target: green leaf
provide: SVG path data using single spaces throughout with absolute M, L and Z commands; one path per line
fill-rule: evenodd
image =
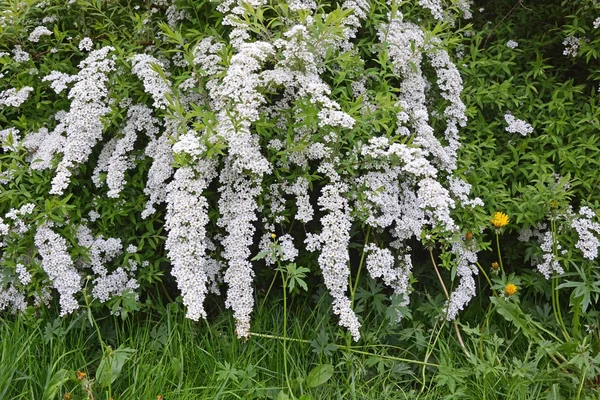
M 112 384 L 119 376 L 125 363 L 130 359 L 136 350 L 121 346 L 114 351 L 109 349 L 104 355 L 98 367 L 96 374 L 96 381 L 102 386 L 106 387 Z
M 65 369 L 61 369 L 55 373 L 46 385 L 43 395 L 42 400 L 51 400 L 55 398 L 59 390 L 70 378 L 71 372 Z
M 333 366 L 330 364 L 320 364 L 311 370 L 307 377 L 306 382 L 309 387 L 317 387 L 323 384 L 329 380 L 333 374 L 334 370 Z

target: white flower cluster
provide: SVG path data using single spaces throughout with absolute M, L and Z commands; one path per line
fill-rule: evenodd
M 33 92 L 33 87 L 25 86 L 18 90 L 14 88 L 7 89 L 0 92 L 0 109 L 7 106 L 18 107 L 24 103 L 28 98 L 31 92 Z
M 566 37 L 562 43 L 565 47 L 563 51 L 563 55 L 572 57 L 576 57 L 578 53 L 580 45 L 581 45 L 581 39 L 577 37 L 570 35 Z
M 176 120 L 167 120 L 165 123 L 165 128 L 162 135 L 150 141 L 145 150 L 145 154 L 153 159 L 148 175 L 144 192 L 149 198 L 145 208 L 142 212 L 142 218 L 146 218 L 155 212 L 155 205 L 164 201 L 166 197 L 167 180 L 171 178 L 174 169 L 171 164 L 174 160 L 170 136 L 176 136 Z
M 295 217 L 295 219 L 301 222 L 306 223 L 313 219 L 314 211 L 312 205 L 310 204 L 309 187 L 309 182 L 305 177 L 299 176 L 293 184 L 286 187 L 286 193 L 296 196 L 296 201 L 297 211 Z
M 596 18 L 593 22 L 593 25 L 594 29 L 598 29 L 600 26 L 600 17 Z
M 214 42 L 216 38 L 210 36 L 201 40 L 194 49 L 194 64 L 198 65 L 200 69 L 200 73 L 204 76 L 211 76 L 215 75 L 223 70 L 223 68 L 220 64 L 222 60 L 218 54 L 223 48 L 225 44 L 218 42 Z
M 257 220 L 256 211 L 257 207 L 256 197 L 261 191 L 252 178 L 241 175 L 234 166 L 230 156 L 226 159 L 220 175 L 220 181 L 221 185 L 219 189 L 221 196 L 218 203 L 221 217 L 216 224 L 225 229 L 228 235 L 220 242 L 224 249 L 222 254 L 229 264 L 224 276 L 224 281 L 229 285 L 225 305 L 233 310 L 236 323 L 236 330 L 238 337 L 248 337 L 250 333 L 250 316 L 254 303 L 252 284 L 254 273 L 252 269 L 252 264 L 248 260 L 251 254 L 250 248 L 255 230 L 253 222 Z
M 478 197 L 471 199 L 468 196 L 470 193 L 472 185 L 460 178 L 450 177 L 449 180 L 451 193 L 459 200 L 463 206 L 468 206 L 472 207 L 479 206 L 484 206 L 483 201 Z
M 44 26 L 37 26 L 29 35 L 28 40 L 32 42 L 39 42 L 41 36 L 49 36 L 53 34 L 54 33 Z
M 395 294 L 401 296 L 401 301 L 400 306 L 405 306 L 409 304 L 410 286 L 410 277 L 412 269 L 412 261 L 409 254 L 405 254 L 399 261 L 397 267 L 394 257 L 389 249 L 382 249 L 371 243 L 365 246 L 364 250 L 367 254 L 366 263 L 367 269 L 372 279 L 381 278 L 385 284 L 393 289 Z M 402 319 L 402 314 L 398 314 L 398 320 Z
M 105 302 L 113 297 L 123 295 L 127 290 L 134 292 L 139 286 L 133 274 L 135 272 L 136 266 L 128 268 L 118 267 L 110 273 L 106 266 L 122 253 L 122 244 L 120 239 L 112 238 L 106 239 L 101 235 L 94 237 L 90 229 L 84 225 L 80 225 L 77 231 L 77 239 L 80 246 L 87 248 L 89 258 L 89 262 L 79 261 L 82 267 L 91 268 L 94 273 L 92 296 L 101 302 Z
M 8 128 L 0 131 L 0 143 L 2 146 L 3 151 L 7 152 L 16 150 L 17 147 L 20 143 L 20 130 L 13 128 Z
M 583 252 L 584 257 L 590 260 L 595 260 L 598 256 L 598 249 L 600 246 L 600 241 L 596 235 L 600 235 L 600 223 L 591 220 L 596 217 L 596 213 L 587 206 L 580 207 L 579 213 L 581 217 L 573 219 L 571 225 L 578 233 L 579 237 L 576 247 Z
M 111 110 L 106 106 L 108 74 L 114 70 L 114 57 L 108 57 L 108 53 L 115 49 L 109 46 L 91 52 L 87 58 L 80 63 L 80 70 L 77 76 L 77 81 L 67 96 L 72 100 L 70 109 L 63 121 L 65 128 L 66 139 L 62 159 L 58 165 L 56 175 L 52 181 L 51 194 L 63 194 L 68 185 L 72 173 L 71 169 L 77 165 L 86 162 L 96 142 L 102 137 L 103 129 L 102 118 Z
M 71 313 L 80 307 L 74 296 L 81 290 L 81 277 L 74 265 L 68 250 L 66 240 L 53 231 L 51 224 L 43 224 L 37 229 L 34 240 L 38 252 L 42 259 L 41 264 L 42 269 L 46 272 L 52 285 L 59 292 L 59 301 L 61 309 L 60 317 Z
M 349 260 L 348 246 L 350 239 L 351 218 L 348 201 L 342 194 L 348 190 L 348 186 L 342 182 L 335 172 L 332 165 L 325 163 L 318 170 L 327 173 L 331 182 L 322 189 L 322 193 L 318 200 L 318 204 L 321 210 L 328 212 L 321 218 L 322 230 L 320 234 L 309 236 L 306 243 L 308 248 L 314 247 L 315 243 L 311 245 L 311 241 L 319 243 L 321 250 L 318 259 L 319 265 L 322 272 L 325 285 L 333 298 L 333 312 L 340 317 L 339 324 L 349 330 L 356 342 L 360 337 L 360 322 L 351 307 L 351 302 L 346 293 L 348 286 L 350 271 L 348 266 Z
M 419 3 L 422 7 L 430 10 L 433 17 L 438 20 L 443 18 L 443 10 L 439 0 L 418 0 Z
M 19 263 L 18 262 L 15 268 L 15 271 L 21 284 L 25 286 L 31 283 L 32 278 L 31 274 L 23 264 Z
M 137 133 L 144 131 L 151 140 L 157 138 L 159 131 L 159 120 L 152 116 L 152 111 L 147 107 L 143 105 L 134 105 L 129 108 L 127 115 L 127 120 L 122 132 L 122 137 L 116 138 L 108 142 L 100 156 L 99 162 L 94 171 L 92 178 L 97 186 L 102 185 L 99 178 L 100 172 L 107 171 L 106 182 L 109 189 L 107 196 L 113 198 L 118 198 L 125 185 L 125 171 L 135 166 L 133 157 L 128 155 L 133 149 L 137 137 Z
M 208 289 L 209 278 L 214 279 L 215 273 L 209 270 L 212 265 L 207 254 L 207 241 L 206 226 L 209 222 L 208 213 L 208 203 L 203 193 L 216 175 L 215 162 L 199 160 L 192 167 L 180 168 L 175 172 L 173 180 L 167 187 L 167 210 L 165 226 L 168 232 L 165 248 L 173 266 L 171 272 L 177 281 L 178 287 L 182 294 L 183 302 L 187 309 L 186 316 L 191 319 L 196 321 L 200 318 L 206 318 L 206 312 L 203 305 Z
M 535 229 L 531 228 L 522 229 L 517 240 L 529 243 L 532 237 L 535 237 L 540 244 L 540 249 L 543 251 L 541 257 L 532 257 L 532 264 L 536 266 L 536 268 L 546 279 L 550 279 L 553 274 L 560 275 L 564 274 L 564 270 L 557 259 L 553 249 L 555 245 L 558 252 L 561 248 L 560 244 L 557 241 L 552 232 L 548 230 L 545 224 L 540 223 Z
M 63 90 L 67 88 L 67 85 L 78 80 L 79 79 L 77 75 L 70 75 L 62 72 L 56 71 L 52 71 L 42 79 L 43 83 L 48 81 L 51 82 L 50 87 L 58 94 L 62 92 Z
M 151 56 L 146 54 L 137 54 L 132 57 L 132 73 L 136 75 L 143 83 L 146 92 L 150 94 L 154 100 L 154 107 L 161 109 L 165 109 L 168 104 L 167 96 L 172 94 L 170 83 L 167 81 L 157 72 L 153 68 L 157 68 L 164 69 L 165 66 L 162 62 Z
M 525 121 L 516 118 L 509 112 L 507 112 L 504 117 L 508 125 L 505 130 L 510 133 L 518 133 L 524 136 L 533 132 L 533 127 Z
M 93 42 L 89 37 L 85 37 L 79 42 L 78 47 L 78 49 L 81 51 L 85 51 L 90 52 L 93 47 Z
M 517 48 L 519 44 L 515 41 L 513 40 L 509 40 L 506 44 L 507 47 L 511 49 L 513 49 Z
M 459 286 L 450 294 L 450 298 L 446 305 L 446 318 L 449 322 L 457 318 L 459 311 L 463 310 L 464 308 L 476 294 L 476 285 L 473 276 L 478 274 L 478 270 L 475 264 L 477 261 L 477 254 L 471 247 L 473 243 L 469 247 L 460 241 L 453 243 L 453 252 L 456 256 L 457 270 L 456 274 L 460 279 Z
M 1 290 L 0 291 L 0 311 L 7 309 L 14 313 L 25 311 L 27 304 L 25 297 L 15 286 L 12 282 L 7 285 L 0 286 Z M 0 281 L 5 282 L 6 280 L 5 276 L 0 273 Z
M 292 236 L 288 234 L 283 235 L 279 237 L 276 237 L 277 243 L 274 242 L 271 233 L 266 232 L 261 238 L 259 246 L 261 252 L 267 253 L 264 259 L 266 264 L 270 266 L 276 264 L 277 260 L 285 262 L 293 262 L 298 255 L 298 251 L 294 245 Z M 274 250 L 277 247 L 281 250 L 276 252 Z
M 15 45 L 13 49 L 13 58 L 15 62 L 22 63 L 27 62 L 31 59 L 31 55 L 22 49 L 22 46 L 18 45 Z
M 64 121 L 68 113 L 60 112 L 55 115 L 55 119 L 59 122 L 53 131 L 49 132 L 47 128 L 42 128 L 38 131 L 29 133 L 24 139 L 22 144 L 28 151 L 26 159 L 30 164 L 30 168 L 34 170 L 41 170 L 50 168 L 52 165 L 52 160 L 55 155 L 63 151 L 65 145 L 66 139 L 63 135 L 66 129 Z
M 455 168 L 455 161 L 453 155 L 456 145 L 451 143 L 451 154 L 447 153 L 440 142 L 434 135 L 434 131 L 429 122 L 429 115 L 426 98 L 426 89 L 428 83 L 421 69 L 423 57 L 422 53 L 426 46 L 425 39 L 425 33 L 422 28 L 412 23 L 402 21 L 403 16 L 398 14 L 385 25 L 381 26 L 378 32 L 379 39 L 388 46 L 388 52 L 396 73 L 404 77 L 400 85 L 400 94 L 398 98 L 398 104 L 403 109 L 397 114 L 398 126 L 397 135 L 406 136 L 415 135 L 414 143 L 432 155 L 439 165 L 448 170 Z M 449 73 L 440 71 L 438 75 L 441 83 L 455 75 L 453 71 Z M 462 87 L 462 83 L 448 81 L 444 84 L 449 91 L 452 86 Z M 448 133 L 454 132 L 455 128 L 450 125 Z M 446 64 L 440 59 L 437 65 Z M 447 96 L 456 97 L 448 91 Z M 412 128 L 413 134 L 408 126 Z

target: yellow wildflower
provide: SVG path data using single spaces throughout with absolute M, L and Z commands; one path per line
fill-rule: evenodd
M 497 270 L 499 267 L 499 263 L 495 261 L 494 263 L 493 261 L 491 265 L 492 269 Z
M 276 239 L 276 234 L 272 233 L 271 236 L 272 239 Z
M 472 232 L 468 231 L 465 235 L 465 240 L 467 240 L 468 241 L 473 239 L 473 235 Z
M 504 290 L 504 291 L 507 296 L 511 296 L 515 294 L 518 291 L 517 286 L 511 283 L 507 284 Z
M 71 400 L 71 395 L 68 391 L 64 396 L 64 400 Z
M 77 370 L 76 375 L 78 380 L 82 380 L 86 377 L 86 373 L 82 371 Z
M 509 216 L 504 213 L 500 212 L 496 212 L 492 217 L 491 222 L 496 228 L 500 228 L 505 226 L 508 225 L 509 221 Z

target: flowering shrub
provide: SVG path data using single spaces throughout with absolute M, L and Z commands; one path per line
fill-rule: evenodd
M 503 1 L 492 14 L 484 9 L 472 13 L 466 0 L 370 3 L 350 0 L 334 4 L 309 0 L 217 2 L 151 0 L 139 4 L 123 1 L 14 1 L 0 4 L 0 240 L 1 309 L 15 312 L 58 303 L 61 316 L 75 313 L 89 292 L 95 306 L 107 305 L 112 313 L 124 315 L 139 308 L 142 298 L 173 283 L 190 319 L 207 318 L 206 296 L 223 294 L 235 318 L 238 337 L 249 337 L 256 287 L 266 286 L 276 263 L 299 263 L 321 279 L 329 294 L 336 319 L 356 341 L 361 337 L 362 317 L 354 305 L 358 283 L 368 275 L 389 287 L 392 320 L 410 315 L 410 295 L 417 277 L 437 276 L 445 297 L 437 312 L 446 320 L 455 321 L 477 293 L 482 271 L 490 287 L 508 302 L 527 301 L 519 279 L 560 304 L 559 289 L 568 289 L 576 320 L 600 295 L 589 283 L 597 274 L 591 264 L 598 256 L 597 179 L 596 113 L 597 70 L 570 76 L 573 62 L 584 69 L 598 54 L 583 33 L 595 35 L 596 21 L 575 7 L 573 25 L 564 26 L 564 38 L 555 38 L 547 51 L 561 54 L 555 66 L 548 65 L 539 31 L 514 26 L 515 37 L 502 37 L 509 29 L 483 23 L 490 17 L 502 21 Z M 485 262 L 498 262 L 491 280 L 478 260 L 495 236 L 499 256 L 485 251 Z M 553 19 L 560 12 L 549 6 L 539 18 Z M 520 7 L 515 15 L 530 18 L 536 11 Z M 420 250 L 430 250 L 431 261 L 423 262 Z M 501 259 L 500 241 L 511 245 Z M 520 267 L 528 261 L 537 272 Z M 553 278 L 550 291 L 543 278 Z M 581 272 L 570 264 L 582 261 Z M 557 282 L 559 274 L 573 279 Z M 562 315 L 556 321 L 566 331 Z
M 454 210 L 482 206 L 481 200 L 469 198 L 470 186 L 456 175 L 459 130 L 466 125 L 465 106 L 461 99 L 462 79 L 448 51 L 456 27 L 471 14 L 466 3 L 423 2 L 416 8 L 407 4 L 346 2 L 335 7 L 310 1 L 272 4 L 265 2 L 184 3 L 155 0 L 138 6 L 122 4 L 109 16 L 110 2 L 71 1 L 66 7 L 54 1 L 33 1 L 1 9 L 2 82 L 0 118 L 3 149 L 1 175 L 2 279 L 6 294 L 0 308 L 16 311 L 47 303 L 58 295 L 61 316 L 79 308 L 81 292 L 88 289 L 97 303 L 109 303 L 113 312 L 129 311 L 122 298 L 137 298 L 166 271 L 174 277 L 190 319 L 206 318 L 204 299 L 209 292 L 226 291 L 225 305 L 233 310 L 239 337 L 248 336 L 254 303 L 253 284 L 259 263 L 250 262 L 254 252 L 270 248 L 270 234 L 278 234 L 284 262 L 293 262 L 300 254 L 307 263 L 312 251 L 340 324 L 358 341 L 361 324 L 352 307 L 352 283 L 360 278 L 349 249 L 356 231 L 366 253 L 368 274 L 384 280 L 405 307 L 409 302 L 412 261 L 408 240 L 448 241 L 454 249 L 461 285 L 448 302 L 448 318 L 453 320 L 474 294 L 475 252 L 464 248 Z

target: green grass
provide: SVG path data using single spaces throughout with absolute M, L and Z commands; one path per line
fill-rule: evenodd
M 185 319 L 180 304 L 171 304 L 160 312 L 138 313 L 123 321 L 118 317 L 108 316 L 98 320 L 98 330 L 90 323 L 86 310 L 67 318 L 31 316 L 6 317 L 0 321 L 1 354 L 0 373 L 0 399 L 63 399 L 67 391 L 73 399 L 156 399 L 159 394 L 166 400 L 185 399 L 282 399 L 288 398 L 321 399 L 576 399 L 580 381 L 572 371 L 559 369 L 538 345 L 529 342 L 502 318 L 492 317 L 493 328 L 482 333 L 480 329 L 461 328 L 471 357 L 466 356 L 457 341 L 451 324 L 445 324 L 440 331 L 440 321 L 432 317 L 430 326 L 426 326 L 428 304 L 420 304 L 421 318 L 391 327 L 372 313 L 364 313 L 363 338 L 359 343 L 350 342 L 347 334 L 337 328 L 335 318 L 331 316 L 326 297 L 305 297 L 300 301 L 293 297 L 289 307 L 287 353 L 284 358 L 283 321 L 283 302 L 276 298 L 254 314 L 252 331 L 256 334 L 247 340 L 236 339 L 234 322 L 229 311 L 213 307 L 209 321 L 193 322 Z M 97 378 L 103 354 L 119 348 L 134 350 L 111 384 L 101 385 Z M 586 384 L 580 397 L 594 396 L 592 387 Z M 321 381 L 309 372 L 320 365 L 323 373 Z M 103 352 L 97 331 L 112 350 Z M 86 373 L 86 378 L 80 381 L 75 377 L 78 370 Z M 331 378 L 327 372 L 332 367 Z

